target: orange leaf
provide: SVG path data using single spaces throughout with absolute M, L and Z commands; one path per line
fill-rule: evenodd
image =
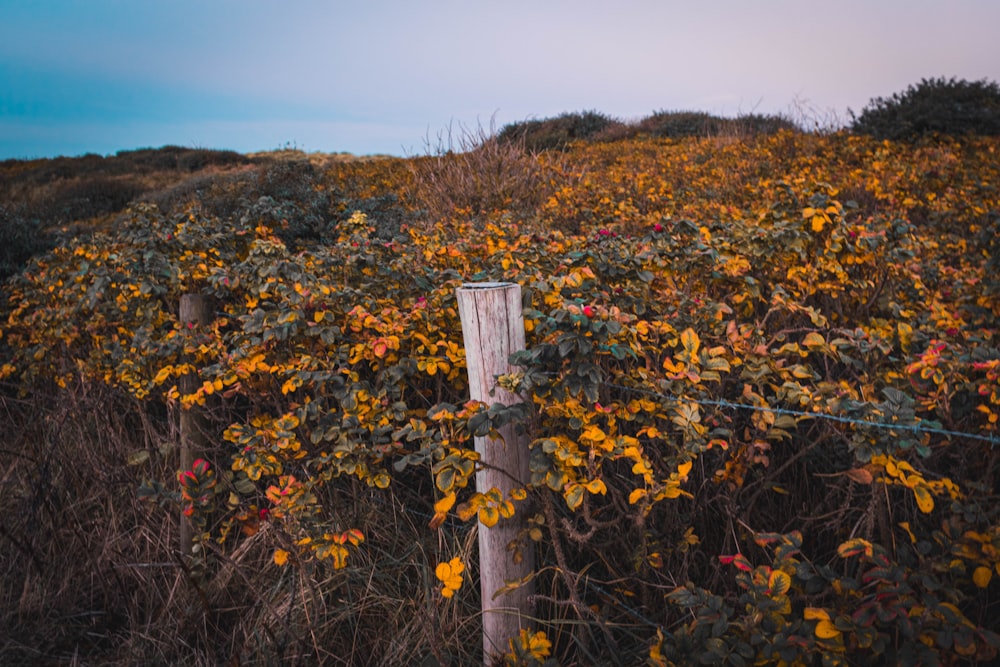
M 863 468 L 855 468 L 845 471 L 844 474 L 856 483 L 866 485 L 873 483 L 874 478 L 871 472 Z
M 436 514 L 446 514 L 454 505 L 456 501 L 456 495 L 453 491 L 444 496 L 433 505 Z
M 827 620 L 822 620 L 817 623 L 815 630 L 816 636 L 821 639 L 831 639 L 840 635 L 841 633 L 831 621 Z
M 973 573 L 973 581 L 978 588 L 986 588 L 990 583 L 992 576 L 992 571 L 990 568 L 983 566 L 978 566 Z
M 769 576 L 768 585 L 772 595 L 783 595 L 790 589 L 791 583 L 791 576 L 784 572 L 779 570 L 773 570 Z
M 829 621 L 829 614 L 825 609 L 812 607 L 807 607 L 804 611 L 804 620 L 824 620 Z
M 494 526 L 498 523 L 500 516 L 499 510 L 496 507 L 489 506 L 480 508 L 478 515 L 479 521 L 485 526 L 489 528 Z
M 926 486 L 919 485 L 913 487 L 914 494 L 919 510 L 924 513 L 930 513 L 934 507 L 934 501 L 932 496 Z
M 873 545 L 869 542 L 861 538 L 854 538 L 843 543 L 838 547 L 837 552 L 841 558 L 846 558 L 864 553 L 869 558 L 873 555 Z

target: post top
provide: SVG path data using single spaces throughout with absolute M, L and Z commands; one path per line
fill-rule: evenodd
M 512 286 L 518 283 L 504 282 L 475 282 L 473 283 L 464 283 L 460 289 L 492 289 Z

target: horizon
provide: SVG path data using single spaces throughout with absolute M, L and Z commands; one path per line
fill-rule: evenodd
M 396 0 L 373 0 L 359 7 L 305 0 L 278 7 L 217 0 L 213 2 L 125 3 L 113 0 L 40 0 L 30 3 L 0 0 L 0 131 L 0 159 L 67 157 L 170 146 L 253 152 L 293 149 L 311 153 L 408 156 L 423 154 L 436 135 L 452 126 L 478 128 L 592 110 L 627 123 L 660 111 L 695 111 L 728 118 L 753 113 L 842 125 L 876 98 L 887 98 L 926 78 L 1000 81 L 1000 42 L 990 34 L 1000 22 L 1000 3 L 977 0 L 925 2 L 845 0 L 834 13 L 823 5 L 770 0 L 750 6 L 735 0 L 721 0 L 710 7 L 648 0 L 623 0 L 612 9 L 595 0 L 512 1 L 501 8 L 442 0 L 418 6 Z

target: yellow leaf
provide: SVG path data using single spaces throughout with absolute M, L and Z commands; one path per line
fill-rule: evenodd
M 688 461 L 683 463 L 678 466 L 678 477 L 683 480 L 686 479 L 691 470 L 693 466 L 693 461 Z
M 605 484 L 602 480 L 598 478 L 591 481 L 586 484 L 585 488 L 592 494 L 599 494 L 603 495 L 607 493 L 607 488 Z
M 911 528 L 909 522 L 900 522 L 898 525 L 904 529 L 907 533 L 911 541 L 914 545 L 917 541 L 917 539 Z
M 983 566 L 978 566 L 973 573 L 973 581 L 978 588 L 986 588 L 990 583 L 992 576 L 992 571 L 990 568 Z
M 809 332 L 803 339 L 802 344 L 806 347 L 812 350 L 815 349 L 822 349 L 826 348 L 826 340 L 822 335 L 816 332 Z
M 900 341 L 900 345 L 903 351 L 908 353 L 913 337 L 913 332 L 912 327 L 908 324 L 901 322 L 897 324 L 897 330 Z
M 463 581 L 462 573 L 465 568 L 460 558 L 456 557 L 447 562 L 440 563 L 436 566 L 435 573 L 436 577 L 442 582 L 443 588 L 441 592 L 443 597 L 450 598 L 453 596 L 454 592 L 461 588 Z
M 817 623 L 815 630 L 816 636 L 821 639 L 833 639 L 841 634 L 834 624 L 828 620 L 822 620 Z
M 450 492 L 443 497 L 434 504 L 434 512 L 442 514 L 447 513 L 454 505 L 456 501 L 456 493 Z
M 783 595 L 790 589 L 791 583 L 791 577 L 785 572 L 779 570 L 775 570 L 770 573 L 768 585 L 772 595 Z
M 153 380 L 154 384 L 159 385 L 166 381 L 172 374 L 174 370 L 173 366 L 166 366 L 159 371 Z
M 829 614 L 825 609 L 812 607 L 807 607 L 804 611 L 804 620 L 824 620 L 829 621 Z
M 696 332 L 691 328 L 687 329 L 681 333 L 680 339 L 683 346 L 690 355 L 696 354 L 700 346 L 700 340 Z
M 288 552 L 282 549 L 276 549 L 273 556 L 273 560 L 276 565 L 280 566 L 284 566 L 286 564 L 289 555 Z
M 629 498 L 629 504 L 634 504 L 647 495 L 647 491 L 642 488 L 637 488 L 630 493 Z
M 387 488 L 390 484 L 390 478 L 388 474 L 384 471 L 380 471 L 376 473 L 372 479 L 372 483 L 378 488 L 383 489 Z
M 334 569 L 343 569 L 346 565 L 346 561 L 348 554 L 348 552 L 346 548 L 338 544 L 334 544 L 330 546 L 329 554 L 333 559 L 333 565 Z
M 504 518 L 512 518 L 514 515 L 514 507 L 512 503 L 508 501 L 505 501 L 498 504 L 497 507 L 500 515 Z
M 919 510 L 924 513 L 930 513 L 934 507 L 934 501 L 932 496 L 925 485 L 913 486 L 914 494 Z
M 463 521 L 466 521 L 476 515 L 479 507 L 479 503 L 470 502 L 468 503 L 464 503 L 459 506 L 456 512 L 459 519 Z
M 821 214 L 817 214 L 812 217 L 811 222 L 811 227 L 812 231 L 817 233 L 822 231 L 827 220 L 825 216 Z
M 499 511 L 496 507 L 489 506 L 480 508 L 478 515 L 479 521 L 485 526 L 489 528 L 494 526 L 498 523 L 500 516 Z

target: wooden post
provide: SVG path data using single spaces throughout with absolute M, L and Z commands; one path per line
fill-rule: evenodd
M 195 457 L 195 452 L 205 448 L 205 418 L 199 406 L 195 405 L 188 409 L 180 408 L 179 435 L 180 470 L 191 470 Z M 186 294 L 181 296 L 179 308 L 179 321 L 184 333 L 196 326 L 208 325 L 211 321 L 210 299 L 200 294 Z M 180 518 L 179 543 L 181 556 L 190 556 L 193 552 L 193 528 L 188 518 L 182 514 Z M 179 379 L 179 389 L 182 396 L 196 391 L 199 383 L 197 373 L 187 373 Z
M 525 336 L 519 285 L 510 283 L 470 283 L 456 290 L 467 361 L 471 398 L 489 404 L 498 402 L 508 405 L 523 401 L 521 397 L 497 386 L 496 376 L 513 372 L 507 357 L 525 347 Z M 522 562 L 515 564 L 508 546 L 526 525 L 521 512 L 510 519 L 501 519 L 492 529 L 479 524 L 478 535 L 482 605 L 484 664 L 490 664 L 490 657 L 506 652 L 509 639 L 518 637 L 520 629 L 529 623 L 532 613 L 530 598 L 533 594 L 533 584 L 529 583 L 495 598 L 495 593 L 509 581 L 524 579 L 534 571 L 533 545 L 529 539 L 524 546 Z M 498 429 L 502 439 L 476 437 L 475 444 L 483 468 L 476 473 L 477 492 L 484 493 L 495 487 L 507 498 L 511 489 L 526 485 L 530 479 L 528 434 L 517 434 L 513 424 Z

